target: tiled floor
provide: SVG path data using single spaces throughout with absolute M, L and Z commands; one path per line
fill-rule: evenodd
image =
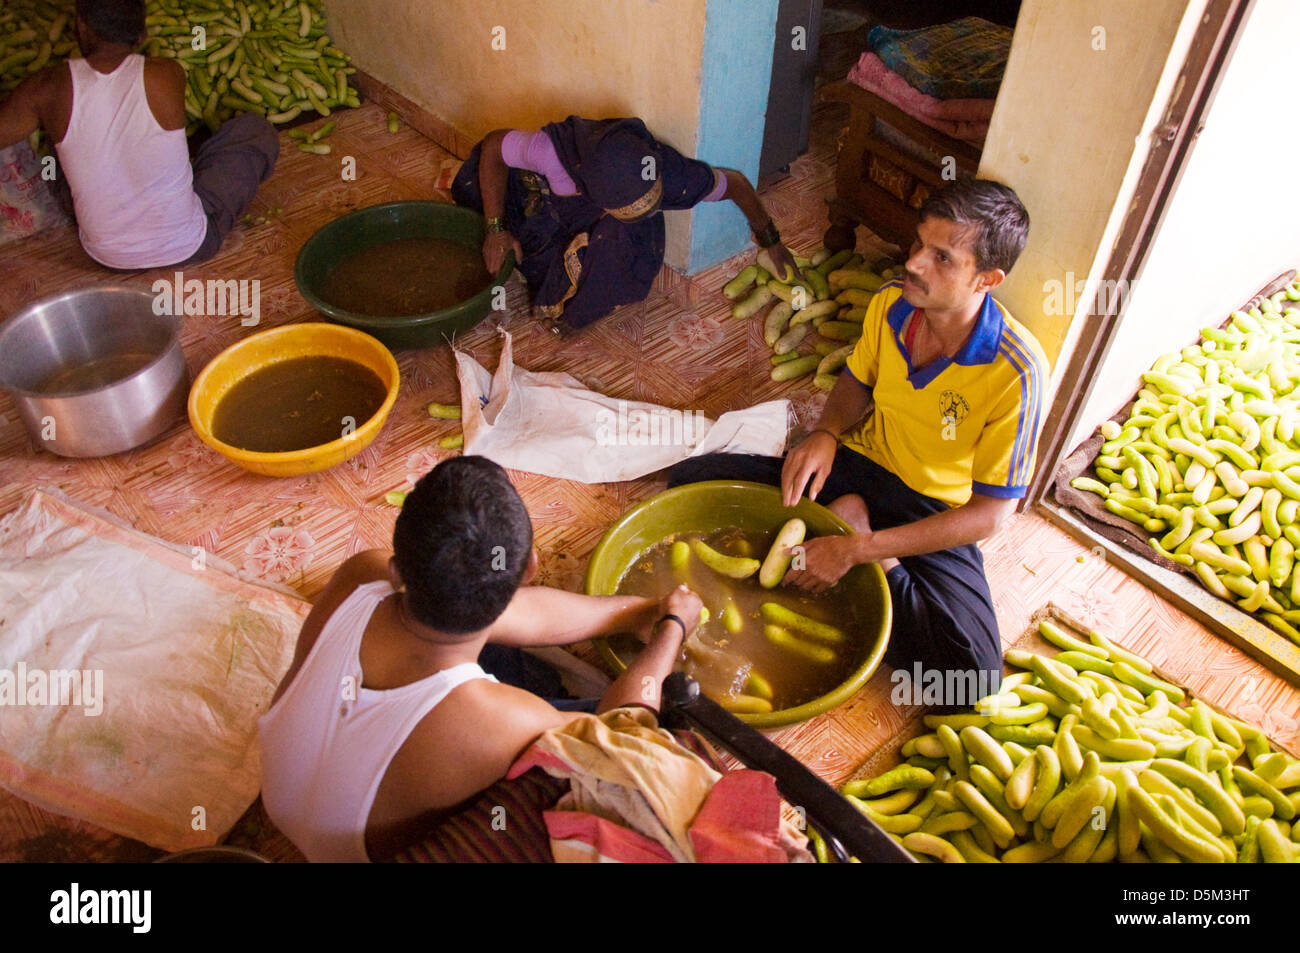
M 0 396 L 0 513 L 13 508 L 34 486 L 53 485 L 165 539 L 203 547 L 255 573 L 264 563 L 254 555 L 278 526 L 294 527 L 299 543 L 286 556 L 293 571 L 268 575 L 312 598 L 343 559 L 360 549 L 387 545 L 396 511 L 382 503 L 386 491 L 403 488 L 449 453 L 436 446 L 456 425 L 429 419 L 423 406 L 458 399 L 451 350 L 446 347 L 398 355 L 403 389 L 386 427 L 372 445 L 352 461 L 321 474 L 279 481 L 240 471 L 200 443 L 186 424 L 179 424 L 153 445 L 109 459 L 73 461 L 35 450 L 7 396 Z M 811 426 L 825 397 L 808 381 L 774 384 L 758 322 L 736 322 L 716 289 L 739 267 L 739 258 L 687 281 L 669 275 L 644 303 L 624 309 L 580 333 L 559 341 L 530 318 L 521 286 L 513 282 L 503 325 L 514 334 L 516 364 L 535 370 L 564 370 L 607 394 L 717 414 L 778 396 L 791 398 L 802 427 Z M 1300 694 L 1032 514 L 1015 520 L 983 545 L 1004 642 L 1015 641 L 1033 611 L 1051 599 L 1140 652 L 1197 690 L 1296 748 Z M 263 327 L 314 318 L 291 281 L 295 253 L 316 229 L 350 209 L 385 201 L 441 195 L 456 162 L 410 129 L 389 135 L 382 111 L 374 106 L 339 114 L 332 158 L 300 154 L 289 141 L 273 178 L 262 188 L 251 214 L 270 218 L 265 224 L 238 228 L 216 260 L 187 271 L 186 277 L 261 280 Z M 663 488 L 662 476 L 594 487 L 517 472 L 513 477 L 534 518 L 544 583 L 578 590 L 587 555 L 614 517 Z M 857 697 L 828 715 L 775 733 L 773 738 L 832 783 L 841 781 L 905 721 L 910 711 L 890 704 L 888 673 L 882 670 Z M 0 321 L 37 297 L 66 289 L 111 283 L 146 288 L 164 272 L 114 276 L 92 265 L 68 228 L 0 249 Z M 143 859 L 155 853 L 142 845 L 54 816 L 0 793 L 0 860 Z M 812 148 L 763 199 L 792 248 L 805 254 L 819 246 L 840 118 L 833 106 L 817 108 Z M 182 340 L 192 374 L 245 332 L 235 318 L 188 318 Z M 297 856 L 255 808 L 231 837 L 278 860 Z M 459 340 L 483 363 L 494 367 L 499 345 L 490 320 Z M 341 180 L 339 156 L 357 157 L 357 181 Z M 877 259 L 885 250 L 863 235 L 858 249 Z

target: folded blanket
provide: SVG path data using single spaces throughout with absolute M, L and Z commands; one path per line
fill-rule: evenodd
M 952 137 L 979 144 L 986 139 L 995 99 L 957 99 L 943 100 L 928 96 L 911 86 L 901 76 L 890 69 L 873 53 L 865 51 L 848 74 L 849 81 L 879 96 L 923 123 Z
M 906 31 L 877 26 L 868 33 L 868 49 L 876 54 L 888 67 L 921 92 L 940 99 L 977 98 L 995 98 L 1000 85 L 1011 45 L 1012 30 L 977 17 L 965 17 L 958 20 L 917 30 Z
M 510 779 L 538 766 L 554 777 L 569 779 L 572 789 L 545 817 L 555 860 L 562 862 L 780 862 L 809 859 L 803 840 L 781 817 L 781 799 L 771 775 L 743 769 L 722 775 L 658 726 L 655 714 L 643 708 L 620 708 L 600 716 L 586 716 L 542 735 L 511 768 Z

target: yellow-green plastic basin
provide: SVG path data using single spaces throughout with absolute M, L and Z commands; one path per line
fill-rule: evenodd
M 670 489 L 634 507 L 609 528 L 592 553 L 586 575 L 586 593 L 593 595 L 614 595 L 620 580 L 641 555 L 671 533 L 704 533 L 735 526 L 746 532 L 771 532 L 796 515 L 806 522 L 809 536 L 842 535 L 850 532 L 849 527 L 823 506 L 804 498 L 793 508 L 784 507 L 777 487 L 740 481 L 707 481 Z M 875 672 L 887 648 L 892 618 L 890 595 L 883 571 L 875 563 L 856 567 L 845 577 L 844 588 L 855 603 L 864 636 L 855 647 L 858 664 L 848 678 L 830 692 L 796 707 L 766 713 L 737 715 L 742 721 L 763 729 L 796 723 L 830 711 L 854 695 Z M 605 639 L 595 641 L 602 658 L 619 672 L 627 666 Z

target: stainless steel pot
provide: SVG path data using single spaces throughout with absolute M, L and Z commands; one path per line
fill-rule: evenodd
M 97 457 L 123 452 L 154 439 L 185 416 L 189 379 L 179 339 L 182 317 L 154 314 L 154 295 L 148 291 L 111 286 L 68 292 L 46 298 L 30 305 L 0 326 L 0 387 L 10 392 L 33 439 L 50 452 L 69 457 Z

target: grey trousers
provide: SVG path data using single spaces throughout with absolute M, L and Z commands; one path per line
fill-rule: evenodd
M 279 154 L 279 137 L 275 127 L 260 115 L 244 113 L 227 121 L 198 149 L 193 168 L 194 190 L 199 197 L 207 216 L 207 231 L 201 247 L 184 264 L 193 264 L 208 260 L 214 256 L 244 210 L 253 199 L 260 184 L 270 177 Z

